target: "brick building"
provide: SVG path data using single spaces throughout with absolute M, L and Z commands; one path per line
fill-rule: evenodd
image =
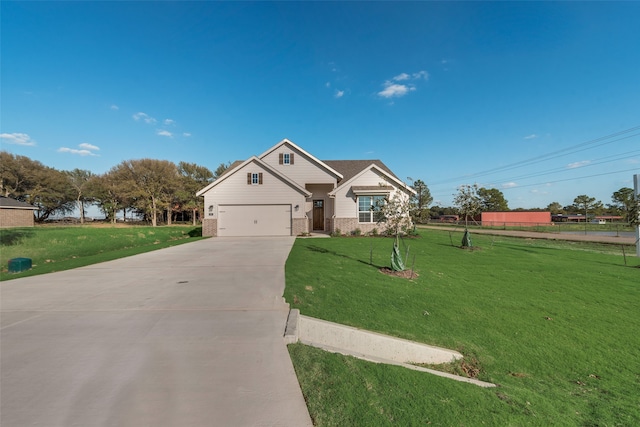
M 34 226 L 34 211 L 39 209 L 38 208 L 27 203 L 3 196 L 0 196 L 0 227 L 4 228 L 7 227 L 30 227 Z

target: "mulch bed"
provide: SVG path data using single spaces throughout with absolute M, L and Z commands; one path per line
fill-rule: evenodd
M 420 275 L 414 271 L 413 270 L 395 271 L 387 267 L 382 267 L 379 271 L 384 274 L 386 275 L 403 278 L 410 279 L 416 278 Z

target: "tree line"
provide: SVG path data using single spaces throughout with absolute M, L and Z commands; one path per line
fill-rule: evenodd
M 108 221 L 115 222 L 117 213 L 122 212 L 125 220 L 127 213 L 141 216 L 156 226 L 162 220 L 169 224 L 178 216 L 190 219 L 194 225 L 203 214 L 203 199 L 195 195 L 197 191 L 212 182 L 228 168 L 229 164 L 221 163 L 214 172 L 203 166 L 182 161 L 177 164 L 167 160 L 141 159 L 124 161 L 102 174 L 95 174 L 90 171 L 77 168 L 69 171 L 62 171 L 45 165 L 28 157 L 0 151 L 0 192 L 3 196 L 13 198 L 37 206 L 36 221 L 41 222 L 58 215 L 66 215 L 78 210 L 81 223 L 85 221 L 86 208 L 90 205 L 97 206 Z
M 472 217 L 483 212 L 534 211 L 550 211 L 552 215 L 561 214 L 577 214 L 598 216 L 603 215 L 620 216 L 628 223 L 636 223 L 638 216 L 638 206 L 639 200 L 635 197 L 633 188 L 624 187 L 612 193 L 611 202 L 606 205 L 601 201 L 587 195 L 579 195 L 575 197 L 572 204 L 563 206 L 558 202 L 553 202 L 542 208 L 524 209 L 520 208 L 510 209 L 503 193 L 495 188 L 480 187 L 476 184 L 459 186 L 458 191 L 454 196 L 453 206 L 449 207 L 435 206 L 429 207 L 433 200 L 427 185 L 422 180 L 415 180 L 411 186 L 417 194 L 413 197 L 411 211 L 414 222 L 422 223 L 426 222 L 431 218 L 437 218 L 444 215 L 461 215 L 465 217 Z
M 176 218 L 191 220 L 194 225 L 203 215 L 203 198 L 195 196 L 196 192 L 222 175 L 231 164 L 222 162 L 214 172 L 203 166 L 182 161 L 177 164 L 170 161 L 150 159 L 124 160 L 104 174 L 95 174 L 90 171 L 77 168 L 69 171 L 61 171 L 24 156 L 16 155 L 0 150 L 0 194 L 29 203 L 37 207 L 36 220 L 42 222 L 55 216 L 70 214 L 77 209 L 82 223 L 85 219 L 86 206 L 96 205 L 108 221 L 115 222 L 117 213 L 140 215 L 154 226 L 160 221 L 170 224 Z M 410 199 L 410 213 L 414 222 L 423 223 L 443 215 L 459 214 L 472 216 L 481 212 L 496 211 L 510 211 L 507 201 L 500 190 L 469 185 L 460 186 L 452 207 L 430 206 L 434 200 L 425 181 L 409 179 L 416 194 Z M 525 209 L 529 211 L 549 211 L 553 214 L 582 214 L 623 216 L 627 222 L 632 222 L 637 216 L 637 203 L 633 189 L 624 187 L 613 193 L 609 204 L 605 205 L 600 201 L 586 195 L 576 196 L 573 204 L 566 206 L 554 201 L 544 208 Z

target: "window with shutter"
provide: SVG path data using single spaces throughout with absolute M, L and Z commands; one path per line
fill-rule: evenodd
M 282 165 L 293 165 L 294 163 L 294 153 L 279 153 L 279 164 Z
M 248 173 L 247 176 L 247 184 L 252 185 L 259 185 L 263 184 L 263 173 Z

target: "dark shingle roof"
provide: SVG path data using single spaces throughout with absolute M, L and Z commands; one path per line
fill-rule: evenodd
M 30 204 L 10 198 L 2 196 L 0 196 L 0 208 L 26 209 L 30 209 L 37 210 L 38 208 Z
M 376 159 L 374 160 L 331 160 L 323 161 L 326 165 L 343 175 L 343 181 L 347 181 L 359 173 L 372 164 L 374 164 L 379 167 L 390 175 L 397 179 L 399 178 L 381 161 Z

